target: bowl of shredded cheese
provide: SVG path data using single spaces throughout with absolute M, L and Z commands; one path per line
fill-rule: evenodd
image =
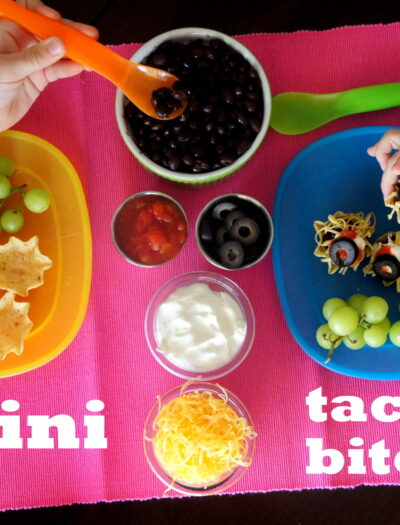
M 219 493 L 230 487 L 238 481 L 251 465 L 255 447 L 256 434 L 250 414 L 241 401 L 231 392 L 217 384 L 205 382 L 189 382 L 181 386 L 177 387 L 158 398 L 148 415 L 144 430 L 144 450 L 147 461 L 154 474 L 167 486 L 165 493 L 173 490 L 181 494 L 201 496 Z

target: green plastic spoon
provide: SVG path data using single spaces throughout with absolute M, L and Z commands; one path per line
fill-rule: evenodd
M 280 94 L 272 98 L 272 108 L 270 126 L 281 134 L 293 135 L 306 133 L 340 117 L 353 114 L 379 110 L 400 105 L 400 82 L 361 87 L 336 93 L 316 94 L 289 92 Z

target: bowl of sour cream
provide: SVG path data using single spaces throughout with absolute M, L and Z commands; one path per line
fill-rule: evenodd
M 249 353 L 254 339 L 255 329 L 255 320 L 253 308 L 247 296 L 235 282 L 221 275 L 210 272 L 190 272 L 178 276 L 165 283 L 156 293 L 149 304 L 145 318 L 145 332 L 148 345 L 153 356 L 166 370 L 181 378 L 196 380 L 210 380 L 224 376 L 239 366 Z

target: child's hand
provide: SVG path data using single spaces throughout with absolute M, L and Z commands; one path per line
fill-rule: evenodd
M 6 19 L 0 19 L 0 132 L 12 126 L 23 117 L 40 94 L 50 82 L 75 75 L 82 71 L 82 66 L 64 58 L 65 48 L 63 42 L 57 37 L 50 38 L 42 42 L 16 24 Z M 61 20 L 61 14 L 51 8 L 46 6 L 39 0 L 17 0 L 21 5 L 55 20 Z M 97 38 L 98 34 L 97 30 L 93 27 L 65 20 L 61 21 L 70 25 L 92 37 Z
M 367 153 L 376 158 L 383 172 L 381 183 L 381 189 L 385 200 L 394 190 L 394 186 L 400 173 L 400 151 L 398 151 L 392 154 L 392 151 L 400 149 L 400 129 L 391 129 L 385 133 L 379 141 L 374 145 L 368 148 Z

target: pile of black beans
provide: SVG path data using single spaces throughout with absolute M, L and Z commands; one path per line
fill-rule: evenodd
M 162 120 L 154 119 L 144 114 L 127 100 L 125 108 L 125 117 L 129 124 L 134 142 L 143 153 L 157 164 L 171 170 L 194 174 L 207 172 L 228 166 L 249 149 L 261 128 L 264 111 L 262 87 L 258 73 L 244 57 L 220 39 L 198 39 L 190 41 L 165 41 L 144 60 L 144 64 L 169 71 L 181 80 L 173 86 L 172 93 L 152 94 L 157 97 L 156 104 L 161 111 L 161 117 L 168 114 L 185 101 L 187 106 L 184 112 L 174 120 Z M 168 108 L 164 101 L 173 106 Z

